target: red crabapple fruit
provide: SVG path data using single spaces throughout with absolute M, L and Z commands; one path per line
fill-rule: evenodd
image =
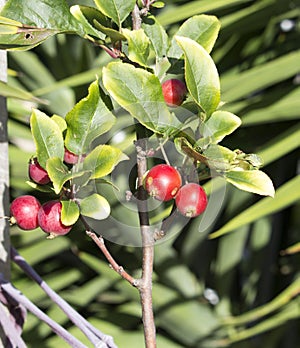
M 25 195 L 18 197 L 12 201 L 10 208 L 11 218 L 11 223 L 16 223 L 21 229 L 26 230 L 32 230 L 38 228 L 38 212 L 41 206 L 40 202 L 34 196 L 28 195 Z
M 78 163 L 79 157 L 79 155 L 77 155 L 70 151 L 66 148 L 65 147 L 64 158 L 64 162 L 70 164 L 74 164 Z
M 160 164 L 151 168 L 148 172 L 145 178 L 144 185 L 147 192 L 156 199 L 162 201 L 168 201 L 174 198 L 177 192 L 181 186 L 182 182 L 180 173 L 173 167 L 169 165 L 165 164 Z
M 176 79 L 169 79 L 162 83 L 162 89 L 164 98 L 167 105 L 172 106 L 177 106 L 181 105 L 184 99 L 187 92 L 185 84 L 180 80 Z
M 61 215 L 62 205 L 60 201 L 54 200 L 43 204 L 38 213 L 38 221 L 39 225 L 44 232 L 49 233 L 49 238 L 53 238 L 59 235 L 64 235 L 71 231 L 72 226 L 65 226 L 61 221 Z
M 195 183 L 188 183 L 181 187 L 178 192 L 175 198 L 176 205 L 179 212 L 183 215 L 190 218 L 198 216 L 203 213 L 207 206 L 208 201 L 207 200 L 207 196 L 203 188 L 199 185 Z
M 29 176 L 31 179 L 33 181 L 38 184 L 43 185 L 45 185 L 49 183 L 50 181 L 50 179 L 46 170 L 40 166 L 36 157 L 32 159 L 31 158 L 29 165 Z

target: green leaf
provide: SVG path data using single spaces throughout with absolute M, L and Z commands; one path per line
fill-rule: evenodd
M 119 41 L 126 41 L 126 37 L 120 32 L 116 30 L 109 27 L 105 26 L 100 23 L 95 19 L 94 18 L 93 22 L 96 28 L 100 30 L 103 33 L 110 38 L 113 43 Z
M 96 80 L 90 85 L 88 96 L 79 101 L 74 107 L 66 116 L 66 120 L 68 127 L 65 139 L 65 145 L 70 151 L 78 155 L 87 153 L 93 140 L 97 137 L 106 132 L 111 128 L 115 121 L 115 117 L 107 107 L 100 96 L 98 81 Z
M 84 29 L 85 33 L 89 35 L 94 36 L 103 40 L 105 39 L 105 35 L 100 31 L 96 29 L 94 25 L 93 20 L 96 20 L 101 23 L 103 20 L 106 21 L 106 17 L 99 11 L 95 8 L 81 5 L 75 5 L 70 8 L 70 10 L 71 14 L 81 23 Z
M 215 16 L 203 15 L 199 15 L 188 19 L 184 22 L 174 36 L 186 37 L 191 39 L 195 41 L 199 44 L 209 53 L 210 53 L 217 39 L 220 28 L 220 22 Z M 176 39 L 173 39 L 171 46 L 168 53 L 168 56 L 174 58 L 180 58 L 182 55 L 182 51 L 176 42 Z
M 79 217 L 80 211 L 79 213 L 79 208 L 78 206 L 74 201 L 70 200 L 64 201 L 66 200 L 62 200 L 61 203 L 62 203 L 61 218 L 62 223 L 67 226 L 71 226 L 75 224 Z
M 80 201 L 80 210 L 82 215 L 93 218 L 93 219 L 102 220 L 107 218 L 110 214 L 110 206 L 107 200 L 102 196 L 96 193 L 85 198 Z
M 185 56 L 185 78 L 188 90 L 195 101 L 206 113 L 208 118 L 216 109 L 220 102 L 220 83 L 217 69 L 211 57 L 202 46 L 189 38 L 176 36 L 175 39 L 183 51 Z
M 46 164 L 46 169 L 51 180 L 53 184 L 54 190 L 56 194 L 59 194 L 64 184 L 69 178 L 72 174 L 69 172 L 68 168 L 63 162 L 61 158 L 55 157 L 51 157 L 53 158 L 49 158 Z
M 109 0 L 111 1 L 103 0 L 94 0 L 96 5 L 100 11 L 110 18 L 120 27 L 121 27 L 121 23 L 125 20 L 132 11 L 134 8 L 135 4 L 135 0 L 129 0 L 125 1 L 121 0 Z
M 246 209 L 240 214 L 236 216 L 221 228 L 210 235 L 211 239 L 217 237 L 257 220 L 262 217 L 271 214 L 275 213 L 300 200 L 300 195 L 300 176 L 296 176 L 276 190 L 275 198 L 267 197 L 261 200 L 247 209 Z
M 147 61 L 149 54 L 150 39 L 147 37 L 143 29 L 135 30 L 123 29 L 122 32 L 127 39 L 128 43 L 128 55 L 130 59 L 131 60 L 138 63 L 143 66 L 147 66 Z
M 263 195 L 274 197 L 275 192 L 273 184 L 271 180 L 264 172 L 257 170 L 232 170 L 225 173 L 224 175 L 227 181 L 242 190 L 258 194 Z
M 129 64 L 118 62 L 112 62 L 103 69 L 103 82 L 105 87 L 116 101 L 143 125 L 149 129 L 162 134 L 169 134 L 179 129 L 181 125 L 175 115 L 170 113 L 165 103 L 160 82 L 157 76 L 140 68 L 136 68 Z
M 82 28 L 76 19 L 71 15 L 70 10 L 65 0 L 28 0 L 24 1 L 8 0 L 1 11 L 1 16 L 9 18 L 22 23 L 23 25 L 52 30 L 58 32 L 80 32 Z
M 92 172 L 91 179 L 96 179 L 101 178 L 111 173 L 115 166 L 120 162 L 129 158 L 121 151 L 117 148 L 113 147 L 109 145 L 100 145 L 93 149 L 92 152 L 84 159 L 83 166 L 83 170 L 87 170 Z
M 149 38 L 150 40 L 157 57 L 161 59 L 167 55 L 167 51 L 169 43 L 168 42 L 168 36 L 165 30 L 156 19 L 154 16 L 148 16 L 143 20 L 142 27 Z
M 48 159 L 46 166 L 46 169 L 51 180 L 52 181 L 55 193 L 58 194 L 60 193 L 64 184 L 68 181 L 72 179 L 82 178 L 84 179 L 83 183 L 86 183 L 89 179 L 91 175 L 90 171 L 86 171 L 70 172 L 68 168 L 63 162 L 60 158 L 55 157 Z
M 65 0 L 41 0 L 37 1 L 33 0 L 21 1 L 8 0 L 2 9 L 0 13 L 2 17 L 7 17 L 7 21 L 11 19 L 23 24 L 18 29 L 18 33 L 12 34 L 0 35 L 0 48 L 5 49 L 29 49 L 39 44 L 48 38 L 58 33 L 69 32 L 75 32 L 79 34 L 83 33 L 81 25 L 71 14 Z
M 39 185 L 34 182 L 30 181 L 26 181 L 26 185 L 27 184 L 32 188 L 35 190 L 46 193 L 53 193 L 53 188 L 51 186 L 45 185 Z
M 236 130 L 241 124 L 240 118 L 233 114 L 229 112 L 225 111 L 215 111 L 207 121 L 203 123 L 202 130 L 202 137 L 211 137 L 213 142 L 213 143 L 217 143 L 223 140 L 224 137 L 230 134 Z
M 58 115 L 53 115 L 51 118 L 59 127 L 62 133 L 67 129 L 67 125 L 65 119 L 62 117 Z
M 41 111 L 35 109 L 32 113 L 30 120 L 31 131 L 33 136 L 36 147 L 37 157 L 39 164 L 44 168 L 46 168 L 46 163 L 49 158 L 56 157 L 60 158 L 62 160 L 64 156 L 64 142 L 62 134 L 60 129 L 56 122 L 49 117 Z

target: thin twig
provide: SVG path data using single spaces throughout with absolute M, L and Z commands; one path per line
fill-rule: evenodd
M 94 241 L 108 261 L 112 269 L 116 271 L 122 278 L 126 280 L 133 286 L 137 286 L 138 282 L 138 281 L 125 271 L 123 267 L 118 264 L 107 249 L 102 236 L 97 236 L 94 232 L 88 231 L 86 231 L 86 234 Z

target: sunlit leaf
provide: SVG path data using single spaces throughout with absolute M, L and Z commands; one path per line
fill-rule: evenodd
M 122 151 L 117 148 L 107 145 L 100 145 L 93 149 L 92 152 L 84 159 L 83 166 L 83 170 L 87 170 L 92 172 L 91 179 L 101 178 L 111 173 L 115 166 L 121 161 L 128 159 L 128 158 Z
M 199 44 L 209 53 L 210 53 L 214 45 L 217 38 L 220 27 L 220 23 L 216 16 L 203 15 L 199 15 L 190 18 L 186 20 L 175 34 L 175 36 L 187 37 L 195 41 Z M 175 58 L 180 58 L 183 53 L 181 49 L 177 44 L 175 39 L 173 39 L 172 44 L 168 52 L 168 56 Z
M 70 151 L 78 155 L 87 153 L 90 149 L 91 143 L 95 138 L 106 132 L 111 128 L 115 121 L 115 117 L 107 107 L 101 97 L 97 80 L 90 85 L 88 96 L 79 101 L 74 107 L 66 116 L 66 120 L 68 127 L 65 139 L 65 145 Z
M 79 213 L 80 214 L 78 205 L 73 201 L 71 200 L 62 200 L 61 203 L 62 203 L 61 218 L 62 223 L 67 226 L 71 226 L 71 225 L 75 224 L 79 217 Z
M 135 0 L 130 0 L 126 1 L 120 0 L 113 0 L 109 1 L 103 0 L 95 0 L 95 3 L 101 12 L 114 21 L 120 28 L 121 24 L 132 11 L 135 5 Z
M 93 219 L 102 220 L 107 218 L 110 214 L 110 206 L 106 199 L 102 196 L 96 193 L 85 198 L 80 201 L 80 210 L 82 215 L 93 218 Z
M 274 187 L 272 182 L 270 178 L 263 172 L 258 170 L 232 170 L 225 173 L 224 175 L 227 181 L 242 190 L 262 195 L 265 195 L 273 197 L 275 193 Z
M 204 48 L 196 42 L 188 38 L 176 36 L 175 38 L 178 44 L 184 53 L 185 59 L 185 78 L 187 87 L 191 95 L 195 101 L 206 113 L 208 118 L 216 109 L 220 102 L 220 84 L 218 72 L 214 62 Z
M 176 117 L 170 113 L 165 103 L 160 82 L 158 78 L 153 74 L 142 69 L 136 68 L 129 64 L 117 62 L 111 62 L 103 70 L 103 82 L 105 87 L 116 101 L 143 125 L 148 128 L 156 132 L 161 133 L 169 134 L 180 129 L 180 124 Z
M 150 39 L 147 37 L 143 29 L 135 30 L 134 31 L 127 29 L 123 29 L 122 32 L 127 39 L 128 43 L 128 55 L 131 60 L 140 64 L 144 66 L 147 66 L 147 61 L 149 54 Z
M 46 163 L 49 158 L 56 157 L 63 159 L 64 155 L 64 142 L 62 134 L 60 129 L 56 122 L 42 112 L 38 110 L 33 110 L 30 120 L 31 129 L 34 140 L 36 147 L 37 156 L 39 164 L 44 168 L 46 168 Z

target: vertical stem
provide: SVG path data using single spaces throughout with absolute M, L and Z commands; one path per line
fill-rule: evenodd
M 141 299 L 143 326 L 144 330 L 145 344 L 146 348 L 156 348 L 156 331 L 153 312 L 152 299 L 152 279 L 153 269 L 154 247 L 154 238 L 149 225 L 149 219 L 147 201 L 147 194 L 143 187 L 143 177 L 147 169 L 146 154 L 147 139 L 139 139 L 136 144 L 137 154 L 138 182 L 138 206 L 140 226 L 142 241 L 143 258 L 142 261 L 142 276 L 138 287 Z M 138 139 L 141 134 L 137 131 Z
M 6 279 L 10 279 L 10 252 L 9 225 L 8 220 L 3 217 L 10 215 L 9 214 L 9 174 L 8 145 L 7 124 L 7 116 L 6 99 L 0 95 L 0 164 L 1 162 L 0 171 L 0 243 L 0 272 Z M 6 51 L 0 50 L 0 80 L 6 82 L 7 80 L 7 56 Z M 7 346 L 7 339 L 1 326 L 0 327 L 0 345 Z M 9 318 L 9 313 L 1 302 L 0 304 L 2 313 L 6 313 Z M 6 0 L 0 0 L 0 10 L 4 5 Z
M 146 158 L 147 148 L 147 130 L 140 124 L 136 122 L 136 128 L 137 140 L 136 144 L 137 158 L 138 185 L 137 200 L 141 235 L 142 239 L 142 250 L 143 254 L 142 265 L 142 276 L 138 285 L 141 300 L 143 325 L 144 331 L 145 344 L 146 348 L 156 348 L 156 330 L 155 326 L 152 302 L 152 279 L 153 269 L 154 247 L 154 236 L 150 229 L 147 200 L 147 194 L 143 186 L 143 179 L 147 169 L 147 162 Z M 141 28 L 142 21 L 138 5 L 136 4 L 132 14 L 133 30 L 137 30 Z

